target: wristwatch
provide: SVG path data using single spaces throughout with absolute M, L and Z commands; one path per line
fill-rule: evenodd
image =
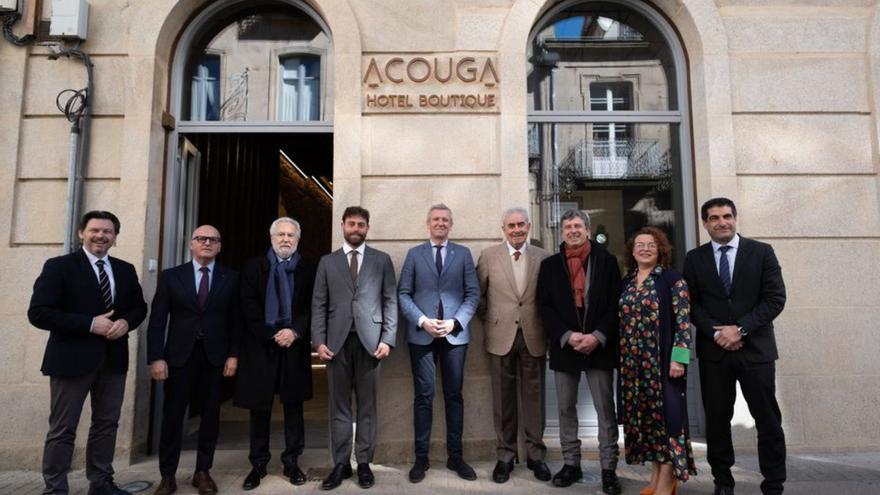
M 737 329 L 740 336 L 740 337 L 744 337 L 749 333 L 741 326 L 737 327 Z

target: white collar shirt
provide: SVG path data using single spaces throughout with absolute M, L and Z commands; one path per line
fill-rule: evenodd
M 115 301 L 116 297 L 116 290 L 112 267 L 109 258 L 109 254 L 100 259 L 83 247 L 83 251 L 87 257 L 97 280 L 100 281 L 99 270 L 96 263 L 99 259 L 104 261 L 103 267 L 110 283 L 112 299 Z
M 353 247 L 346 242 L 343 242 L 343 251 L 350 265 L 351 263 L 352 252 L 357 252 L 358 260 L 357 271 L 358 275 L 362 267 L 364 258 L 366 243 L 361 243 L 357 248 Z
M 722 253 L 721 249 L 724 245 L 718 243 L 713 240 L 711 243 L 716 267 L 716 271 L 720 271 L 720 260 L 722 255 L 726 255 L 728 262 L 730 273 L 729 273 L 731 282 L 733 280 L 734 266 L 740 238 L 739 234 L 735 234 L 732 240 L 725 245 L 730 247 L 726 253 Z

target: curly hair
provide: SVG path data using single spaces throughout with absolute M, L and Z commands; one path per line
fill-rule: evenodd
M 628 272 L 636 269 L 638 265 L 633 255 L 633 251 L 635 240 L 639 235 L 648 235 L 652 236 L 657 247 L 658 253 L 657 264 L 664 268 L 668 268 L 671 264 L 672 260 L 672 247 L 665 233 L 660 228 L 649 226 L 645 226 L 640 229 L 631 236 L 626 243 L 625 258 L 625 266 Z

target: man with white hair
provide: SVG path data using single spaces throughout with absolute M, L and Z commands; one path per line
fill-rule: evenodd
M 253 467 L 243 483 L 243 490 L 255 489 L 267 472 L 266 468 L 271 456 L 269 448 L 270 421 L 274 397 L 278 393 L 284 410 L 284 428 L 285 448 L 281 455 L 284 475 L 295 485 L 303 485 L 307 479 L 298 465 L 298 458 L 304 450 L 303 402 L 312 398 L 311 353 L 310 336 L 311 302 L 316 270 L 311 264 L 302 259 L 297 249 L 301 234 L 300 224 L 292 218 L 283 217 L 274 221 L 270 228 L 271 247 L 265 255 L 249 260 L 240 271 L 241 308 L 246 324 L 240 344 L 240 362 L 234 404 L 250 410 L 250 461 Z
M 546 448 L 543 439 L 545 424 L 545 366 L 547 345 L 536 297 L 537 280 L 541 261 L 551 254 L 542 248 L 528 244 L 530 225 L 528 211 L 521 207 L 511 207 L 502 213 L 501 229 L 506 241 L 482 250 L 476 266 L 481 289 L 480 313 L 484 323 L 485 347 L 489 357 L 492 383 L 494 422 L 497 439 L 496 446 L 497 463 L 492 474 L 493 481 L 504 484 L 508 479 L 518 456 L 517 439 L 520 420 L 518 410 L 521 404 L 528 467 L 540 481 L 550 481 L 551 474 L 545 462 Z M 517 392 L 517 375 L 521 386 Z

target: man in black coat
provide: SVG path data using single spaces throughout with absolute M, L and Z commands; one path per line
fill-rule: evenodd
M 247 325 L 242 334 L 234 405 L 250 409 L 250 460 L 252 467 L 243 484 L 243 489 L 250 490 L 258 486 L 266 473 L 266 467 L 270 459 L 269 442 L 271 412 L 275 393 L 279 394 L 284 410 L 284 427 L 285 449 L 281 456 L 285 476 L 295 485 L 305 484 L 306 479 L 298 464 L 298 458 L 304 449 L 303 402 L 312 398 L 310 326 L 310 314 L 315 275 L 315 268 L 300 257 L 297 248 L 302 229 L 297 221 L 285 216 L 274 221 L 270 228 L 271 247 L 266 255 L 247 262 L 241 272 L 241 309 Z
M 586 374 L 598 420 L 598 431 L 603 491 L 608 494 L 619 494 L 622 490 L 615 471 L 619 456 L 613 385 L 613 374 L 618 362 L 618 304 L 621 288 L 621 276 L 616 258 L 603 247 L 590 239 L 590 222 L 587 214 L 578 210 L 568 210 L 561 217 L 563 242 L 559 252 L 543 260 L 540 268 L 537 293 L 545 331 L 549 339 L 550 367 L 554 370 L 559 408 L 560 438 L 565 465 L 552 479 L 554 486 L 565 487 L 582 478 L 580 443 L 578 436 L 577 396 L 581 372 Z
M 147 356 L 152 378 L 164 382 L 163 418 L 159 446 L 159 467 L 162 480 L 153 495 L 169 495 L 177 490 L 175 476 L 180 457 L 184 416 L 188 405 L 198 403 L 201 417 L 200 422 L 196 466 L 192 482 L 201 495 L 217 493 L 217 486 L 209 474 L 217 441 L 223 376 L 234 376 L 237 365 L 240 326 L 238 280 L 236 272 L 215 261 L 221 250 L 221 237 L 217 228 L 203 224 L 192 233 L 190 244 L 192 261 L 163 271 L 153 300 L 148 329 Z
M 783 310 L 786 294 L 780 266 L 771 245 L 739 236 L 736 231 L 737 210 L 735 204 L 727 198 L 712 198 L 701 206 L 701 219 L 712 241 L 687 253 L 684 272 L 690 292 L 692 322 L 697 326 L 696 348 L 700 363 L 701 388 L 706 419 L 707 459 L 712 469 L 716 495 L 733 495 L 734 480 L 731 473 L 734 457 L 730 426 L 736 397 L 735 385 L 737 380 L 757 427 L 759 464 L 764 480 L 760 487 L 764 494 L 781 494 L 786 476 L 786 452 L 780 412 L 775 395 L 775 362 L 778 358 L 773 321 Z
M 35 282 L 28 312 L 29 322 L 36 327 L 50 332 L 41 370 L 50 380 L 50 404 L 49 429 L 45 442 L 42 468 L 47 494 L 66 494 L 69 490 L 67 475 L 70 469 L 77 427 L 86 395 L 91 395 L 92 419 L 86 451 L 86 475 L 90 483 L 89 495 L 118 495 L 127 493 L 114 484 L 112 463 L 128 365 L 128 332 L 136 329 L 146 317 L 147 309 L 135 269 L 130 263 L 107 256 L 119 233 L 120 225 L 117 216 L 105 211 L 90 211 L 83 216 L 77 231 L 83 247 L 73 253 L 49 259 Z

